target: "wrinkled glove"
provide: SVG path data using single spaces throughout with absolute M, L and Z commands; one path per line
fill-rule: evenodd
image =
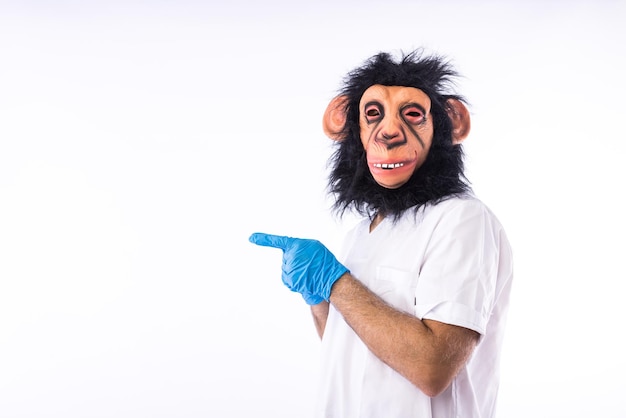
M 338 261 L 335 257 L 323 244 L 316 240 L 295 238 L 259 233 L 254 233 L 249 238 L 250 242 L 263 246 L 283 249 L 282 281 L 290 290 L 300 293 L 308 305 L 314 305 L 329 299 L 332 285 L 345 273 L 350 271 Z

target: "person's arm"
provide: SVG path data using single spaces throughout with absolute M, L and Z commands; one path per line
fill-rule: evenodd
M 293 291 L 301 293 L 310 306 L 331 302 L 370 350 L 385 363 L 405 377 L 429 396 L 435 396 L 445 390 L 469 357 L 479 339 L 479 333 L 468 329 L 431 320 L 421 320 L 416 317 L 392 308 L 352 276 L 347 268 L 337 261 L 330 251 L 318 241 L 258 233 L 254 233 L 249 239 L 255 244 L 283 249 L 283 283 Z M 316 319 L 317 332 L 322 336 L 326 324 L 328 304 L 315 308 L 319 315 Z
M 345 320 L 367 346 L 379 359 L 405 377 L 427 395 L 433 397 L 445 390 L 470 356 L 481 335 L 472 330 L 427 319 L 421 320 L 416 317 L 393 308 L 368 289 L 348 272 L 333 284 L 330 296 L 330 303 L 341 313 Z
M 326 301 L 321 302 L 321 303 L 311 306 L 311 311 L 313 318 L 315 327 L 320 338 L 320 340 L 323 336 L 325 328 L 329 310 L 329 303 Z

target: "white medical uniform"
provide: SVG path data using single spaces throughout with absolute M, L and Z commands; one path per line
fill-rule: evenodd
M 494 418 L 499 379 L 499 361 L 512 277 L 512 254 L 504 230 L 490 210 L 479 200 L 471 196 L 452 198 L 436 205 L 429 205 L 417 212 L 409 209 L 395 224 L 391 218 L 386 218 L 370 233 L 368 219 L 359 223 L 347 237 L 343 262 L 357 279 L 395 308 L 412 314 L 421 319 L 429 319 L 473 329 L 482 336 L 469 360 L 445 391 L 432 399 L 372 354 L 343 319 L 340 313 L 331 305 L 322 341 L 321 372 L 317 416 L 327 418 L 410 418 Z

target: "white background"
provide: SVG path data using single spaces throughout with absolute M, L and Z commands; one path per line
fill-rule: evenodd
M 516 277 L 502 364 L 500 417 L 625 417 L 624 266 L 624 127 L 626 6 L 624 1 L 314 1 L 56 1 L 0 1 L 0 417 L 131 417 L 308 417 L 313 404 L 319 343 L 306 304 L 280 282 L 280 252 L 250 245 L 248 235 L 257 231 L 320 239 L 336 252 L 353 218 L 335 219 L 325 189 L 330 143 L 321 132 L 321 115 L 345 73 L 379 50 L 395 52 L 421 46 L 450 57 L 463 76 L 458 89 L 470 99 L 473 127 L 466 144 L 467 172 L 477 194 L 496 212 L 509 234 L 516 256 Z

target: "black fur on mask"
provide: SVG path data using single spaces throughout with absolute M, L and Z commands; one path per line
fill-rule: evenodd
M 426 204 L 439 202 L 452 196 L 470 192 L 469 183 L 464 174 L 463 153 L 461 145 L 452 143 L 452 124 L 447 114 L 447 99 L 464 100 L 461 96 L 448 92 L 454 78 L 458 75 L 448 62 L 438 56 L 424 56 L 421 50 L 415 50 L 395 62 L 389 53 L 380 53 L 370 58 L 360 67 L 350 72 L 345 78 L 340 94 L 346 95 L 348 99 L 346 109 L 347 121 L 340 134 L 341 138 L 330 161 L 329 190 L 335 197 L 334 209 L 341 217 L 348 208 L 372 218 L 379 213 L 390 216 L 396 221 L 408 208 L 418 210 Z M 433 142 L 424 164 L 415 172 L 407 183 L 396 189 L 387 189 L 377 184 L 368 169 L 365 152 L 360 139 L 359 114 L 359 102 L 365 90 L 376 84 L 391 86 L 402 86 L 418 88 L 428 95 L 432 102 L 431 109 L 434 131 Z

